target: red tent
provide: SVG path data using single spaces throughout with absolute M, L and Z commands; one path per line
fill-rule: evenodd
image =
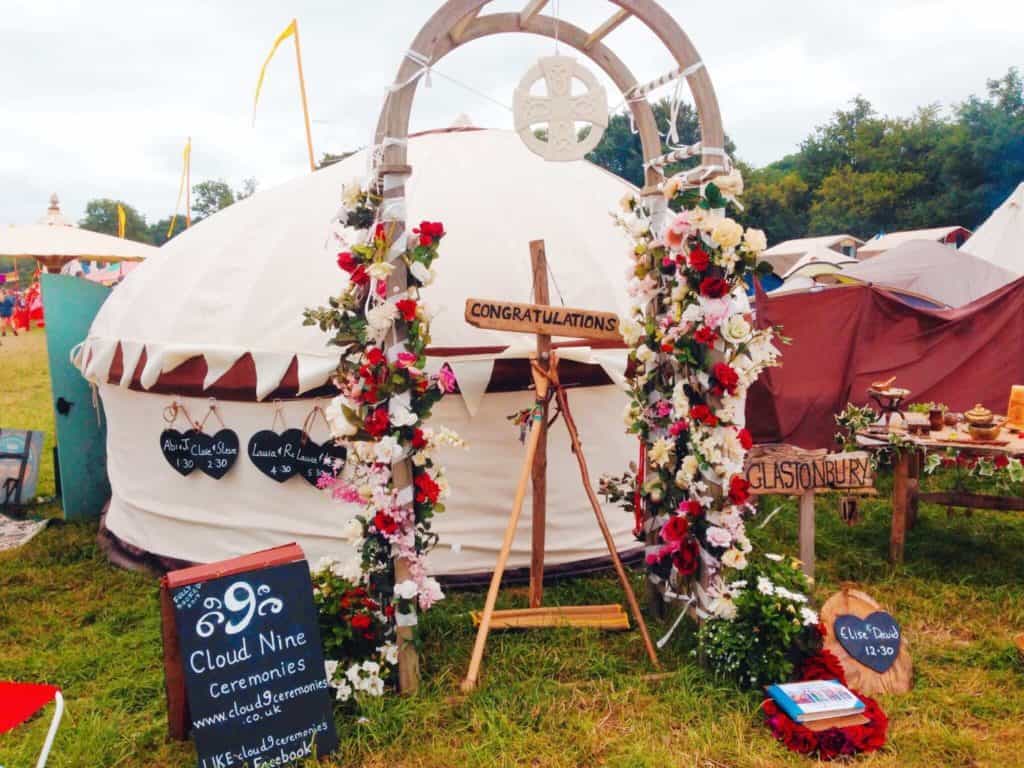
M 862 405 L 868 402 L 866 391 L 872 382 L 896 377 L 895 386 L 911 389 L 911 401 L 945 402 L 952 410 L 963 411 L 980 402 L 999 414 L 1006 410 L 1011 384 L 1024 384 L 1024 277 L 970 304 L 954 310 L 928 310 L 911 307 L 886 290 L 867 285 L 831 288 L 825 291 L 758 297 L 758 322 L 782 326 L 782 334 L 794 341 L 783 348 L 782 367 L 768 370 L 750 391 L 747 404 L 747 423 L 758 442 L 784 442 L 808 448 L 834 447 L 835 417 L 849 401 Z

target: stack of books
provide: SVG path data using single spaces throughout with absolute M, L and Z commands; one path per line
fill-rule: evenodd
M 828 681 L 811 681 L 768 686 L 767 693 L 784 712 L 795 722 L 799 723 L 816 732 L 830 729 L 847 727 L 865 724 L 869 722 L 863 715 L 864 705 L 852 692 L 836 680 Z

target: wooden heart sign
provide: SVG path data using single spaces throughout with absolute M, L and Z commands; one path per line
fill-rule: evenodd
M 306 435 L 301 429 L 288 429 L 281 433 L 268 430 L 257 431 L 249 440 L 247 452 L 250 460 L 262 473 L 279 483 L 285 482 L 299 472 L 299 457 Z
M 321 445 L 311 440 L 307 440 L 300 448 L 297 458 L 298 473 L 311 485 L 316 487 L 320 477 L 324 472 L 331 473 L 336 461 L 344 462 L 347 457 L 347 451 L 344 446 L 336 445 L 330 438 L 326 444 Z
M 898 656 L 901 642 L 900 627 L 891 615 L 883 611 L 876 611 L 864 619 L 850 614 L 839 616 L 835 619 L 834 627 L 837 640 L 853 659 L 879 673 L 887 671 L 895 662 Z
M 196 460 L 192 453 L 192 446 L 195 439 L 201 433 L 194 429 L 183 432 L 172 429 L 167 429 L 160 434 L 160 446 L 162 454 L 171 467 L 184 476 L 188 476 L 197 466 Z
M 204 433 L 197 434 L 194 441 L 194 452 L 199 469 L 211 478 L 219 480 L 234 466 L 239 454 L 239 438 L 235 432 L 225 428 L 211 436 Z
M 849 687 L 870 696 L 882 693 L 906 693 L 912 686 L 912 663 L 907 642 L 899 623 L 872 598 L 849 585 L 844 585 L 841 591 L 829 598 L 821 609 L 820 617 L 827 630 L 824 647 L 836 655 L 843 667 Z

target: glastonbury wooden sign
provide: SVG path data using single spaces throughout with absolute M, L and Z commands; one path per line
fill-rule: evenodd
M 810 451 L 787 445 L 754 446 L 748 454 L 745 469 L 745 478 L 749 484 L 749 492 L 755 496 L 778 495 L 799 496 L 799 548 L 803 571 L 808 578 L 814 579 L 815 563 L 815 517 L 814 496 L 818 492 L 838 491 L 850 494 L 874 494 L 874 474 L 869 455 L 865 452 L 830 454 L 823 450 Z
M 465 316 L 467 323 L 478 328 L 606 341 L 622 341 L 619 329 L 619 318 L 615 313 L 572 308 L 543 304 L 526 304 L 474 298 L 469 298 L 466 303 Z
M 808 492 L 826 492 L 831 490 L 852 491 L 869 489 L 874 487 L 874 474 L 869 454 L 865 452 L 853 452 L 828 454 L 824 451 L 807 451 L 789 445 L 755 447 L 748 456 L 745 475 L 752 495 L 801 495 Z

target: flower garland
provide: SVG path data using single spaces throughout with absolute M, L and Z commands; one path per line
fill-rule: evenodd
M 766 367 L 778 364 L 773 330 L 754 328 L 743 277 L 757 268 L 757 258 L 767 245 L 763 232 L 745 228 L 724 214 L 730 199 L 743 190 L 741 177 L 735 172 L 698 190 L 683 190 L 678 178 L 665 183 L 665 199 L 682 210 L 655 214 L 655 206 L 634 195 L 626 195 L 615 218 L 634 241 L 627 277 L 634 313 L 623 325 L 623 336 L 630 348 L 630 401 L 624 418 L 629 432 L 639 435 L 646 452 L 646 473 L 638 484 L 645 511 L 641 532 L 646 534 L 648 575 L 668 599 L 690 597 L 702 611 L 714 611 L 715 599 L 724 589 L 723 569 L 744 570 L 751 547 L 744 528 L 744 516 L 752 510 L 748 486 L 743 476 L 744 460 L 753 438 L 743 425 L 746 391 Z
M 868 723 L 840 728 L 831 728 L 818 732 L 792 720 L 770 699 L 763 702 L 762 707 L 767 725 L 775 737 L 791 751 L 807 755 L 816 755 L 820 760 L 829 761 L 840 757 L 879 750 L 887 741 L 888 719 L 875 700 L 852 691 L 865 705 L 862 715 L 868 719 Z M 826 680 L 837 680 L 845 686 L 847 682 L 840 661 L 829 650 L 821 650 L 802 661 L 795 679 L 801 681 Z M 821 627 L 822 637 L 825 630 Z
M 377 599 L 372 601 L 389 623 L 414 626 L 416 609 L 426 610 L 444 597 L 438 582 L 427 574 L 424 559 L 438 538 L 430 529 L 433 516 L 444 511 L 442 500 L 450 493 L 444 472 L 436 458 L 438 447 L 463 445 L 457 435 L 447 429 L 432 430 L 423 426 L 434 404 L 456 387 L 453 373 L 446 365 L 435 375 L 427 374 L 425 351 L 430 339 L 430 312 L 420 299 L 419 289 L 434 280 L 433 264 L 445 232 L 442 223 L 422 222 L 404 242 L 396 242 L 394 226 L 381 218 L 381 198 L 357 182 L 345 186 L 334 237 L 339 247 L 337 263 L 349 280 L 341 296 L 330 298 L 328 307 L 306 310 L 304 325 L 316 325 L 332 335 L 329 343 L 341 348 L 341 359 L 333 382 L 340 393 L 325 410 L 333 438 L 348 447 L 348 461 L 322 476 L 318 485 L 338 501 L 362 505 L 363 513 L 350 521 L 342 535 L 357 551 L 353 562 L 323 565 L 356 588 L 368 588 Z M 392 466 L 407 459 L 413 467 L 411 490 L 395 487 Z M 389 294 L 388 280 L 398 267 L 407 270 L 409 288 Z M 395 558 L 407 562 L 410 577 L 395 585 L 393 571 Z M 377 688 L 378 669 L 373 669 L 362 689 Z M 407 336 L 398 341 L 396 324 L 403 323 Z M 349 686 L 360 682 L 349 676 Z

